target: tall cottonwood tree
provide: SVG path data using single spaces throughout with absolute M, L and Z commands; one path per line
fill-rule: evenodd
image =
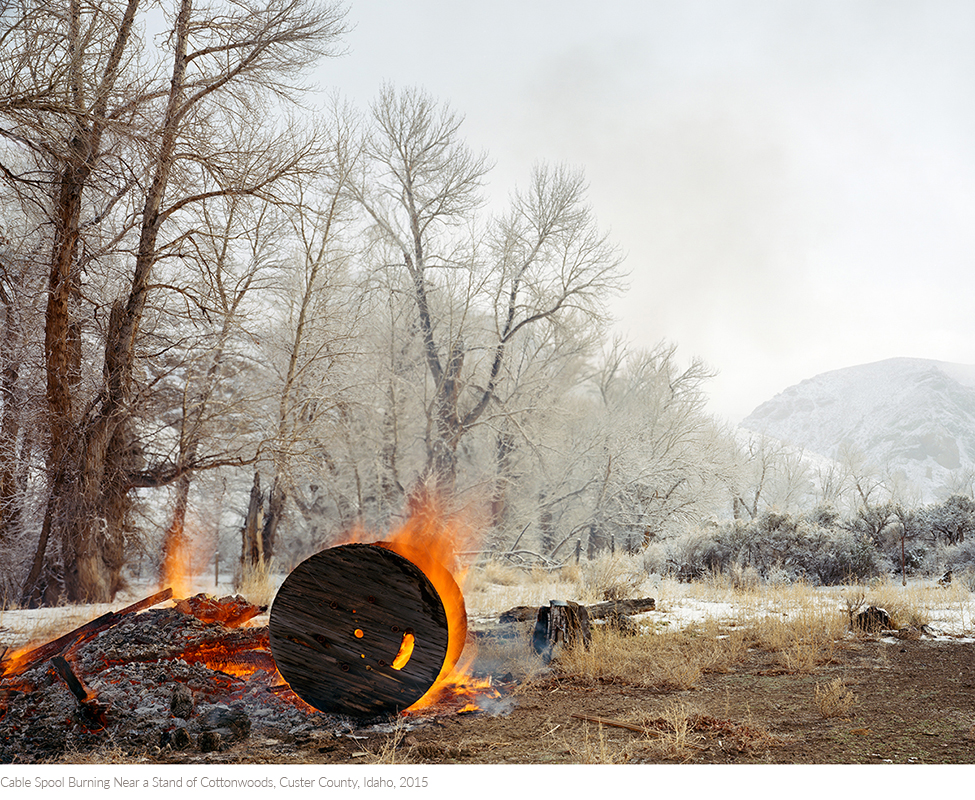
M 459 445 L 481 421 L 496 396 L 512 344 L 529 330 L 548 326 L 598 324 L 606 295 L 620 287 L 620 255 L 599 229 L 585 201 L 586 186 L 580 173 L 561 167 L 537 166 L 524 190 L 514 192 L 508 212 L 485 222 L 478 214 L 486 200 L 483 183 L 489 169 L 487 158 L 471 152 L 460 137 L 461 117 L 418 90 L 385 88 L 373 106 L 362 177 L 353 186 L 354 195 L 372 224 L 372 233 L 394 256 L 385 269 L 402 270 L 414 310 L 429 387 L 426 403 L 425 465 L 418 481 L 446 498 L 456 492 Z
M 254 475 L 255 496 L 264 472 L 267 502 L 252 503 L 245 522 L 245 561 L 255 562 L 273 556 L 279 528 L 290 500 L 303 514 L 312 515 L 319 508 L 316 495 L 324 483 L 331 484 L 341 526 L 352 527 L 362 503 L 350 501 L 337 486 L 338 458 L 331 443 L 337 419 L 344 415 L 345 367 L 355 349 L 353 339 L 359 319 L 354 292 L 350 288 L 350 260 L 355 244 L 349 232 L 352 216 L 347 188 L 359 154 L 353 133 L 354 121 L 349 111 L 333 107 L 331 120 L 316 131 L 315 140 L 327 143 L 315 174 L 294 182 L 286 212 L 288 255 L 278 263 L 272 328 L 262 336 L 270 369 L 265 378 L 268 388 L 264 457 Z
M 118 3 L 71 0 L 66 14 L 27 1 L 18 7 L 17 36 L 7 36 L 3 75 L 6 97 L 0 104 L 6 138 L 31 152 L 39 171 L 3 169 L 8 182 L 19 187 L 56 186 L 48 198 L 39 189 L 31 195 L 51 220 L 51 253 L 44 349 L 47 378 L 49 499 L 33 562 L 24 586 L 24 598 L 37 598 L 46 563 L 49 575 L 47 600 L 62 587 L 67 599 L 107 600 L 119 587 L 132 489 L 173 481 L 192 464 L 143 464 L 135 411 L 140 402 L 138 371 L 143 319 L 154 287 L 153 276 L 161 257 L 178 254 L 185 235 L 166 240 L 167 225 L 185 224 L 196 206 L 216 196 L 273 194 L 273 186 L 304 165 L 314 145 L 288 141 L 288 132 L 269 133 L 245 155 L 227 146 L 226 131 L 261 124 L 257 112 L 287 97 L 302 70 L 333 50 L 343 31 L 343 10 L 308 0 L 231 0 L 216 7 L 195 8 L 192 0 L 174 2 L 167 58 L 147 52 L 134 33 L 140 0 Z M 82 358 L 84 310 L 80 285 L 94 232 L 115 247 L 114 259 L 129 262 L 104 319 L 101 375 L 85 375 Z M 48 542 L 54 540 L 60 552 L 48 558 Z M 169 60 L 165 79 L 154 69 Z

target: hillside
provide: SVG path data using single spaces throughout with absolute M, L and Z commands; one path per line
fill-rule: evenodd
M 962 484 L 975 465 L 975 366 L 912 358 L 896 358 L 823 373 L 790 387 L 756 408 L 741 424 L 743 428 L 772 436 L 820 455 L 834 458 L 845 443 L 862 452 L 870 462 L 902 471 L 919 489 L 924 499 L 933 499 L 946 487 Z

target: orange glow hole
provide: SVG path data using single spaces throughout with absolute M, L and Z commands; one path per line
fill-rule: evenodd
M 413 653 L 415 638 L 411 633 L 405 633 L 402 640 L 399 650 L 391 666 L 393 670 L 402 670 L 408 662 Z
M 363 638 L 364 634 L 364 632 L 360 629 L 355 629 L 354 634 L 356 638 Z

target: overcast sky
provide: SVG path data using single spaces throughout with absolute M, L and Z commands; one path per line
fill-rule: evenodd
M 318 79 L 365 107 L 384 83 L 421 87 L 466 116 L 463 132 L 472 148 L 487 150 L 496 162 L 490 185 L 502 198 L 541 159 L 584 168 L 595 213 L 626 253 L 632 288 L 613 306 L 619 332 L 637 346 L 672 340 L 685 360 L 698 355 L 720 373 L 709 385 L 712 413 L 735 422 L 788 385 L 825 371 L 901 355 L 975 364 L 975 264 L 975 2 L 874 0 L 699 0 L 479 0 L 352 0 L 347 55 L 324 65 Z

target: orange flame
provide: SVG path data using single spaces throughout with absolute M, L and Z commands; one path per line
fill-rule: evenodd
M 167 533 L 163 548 L 163 559 L 160 568 L 159 587 L 173 588 L 174 598 L 184 598 L 194 594 L 197 587 L 197 575 L 210 560 L 214 549 L 213 536 L 209 535 L 192 519 L 187 519 L 179 526 L 172 527 Z
M 4 681 L 8 684 L 7 688 L 18 688 L 18 686 L 9 682 L 21 673 L 29 662 L 28 655 L 33 649 L 33 644 L 15 649 L 5 654 L 0 664 L 0 680 L 4 679 L 8 676 L 13 676 Z
M 410 500 L 408 520 L 381 541 L 361 528 L 353 530 L 347 540 L 341 543 L 375 543 L 404 557 L 423 571 L 439 594 L 447 616 L 448 648 L 441 672 L 428 691 L 408 709 L 406 713 L 414 713 L 438 703 L 447 696 L 473 695 L 475 691 L 490 687 L 490 681 L 476 681 L 469 671 L 475 655 L 470 650 L 461 662 L 467 642 L 467 616 L 461 589 L 467 570 L 458 560 L 458 553 L 471 548 L 475 539 L 474 526 L 461 515 L 444 513 L 442 504 L 430 494 L 422 493 Z

